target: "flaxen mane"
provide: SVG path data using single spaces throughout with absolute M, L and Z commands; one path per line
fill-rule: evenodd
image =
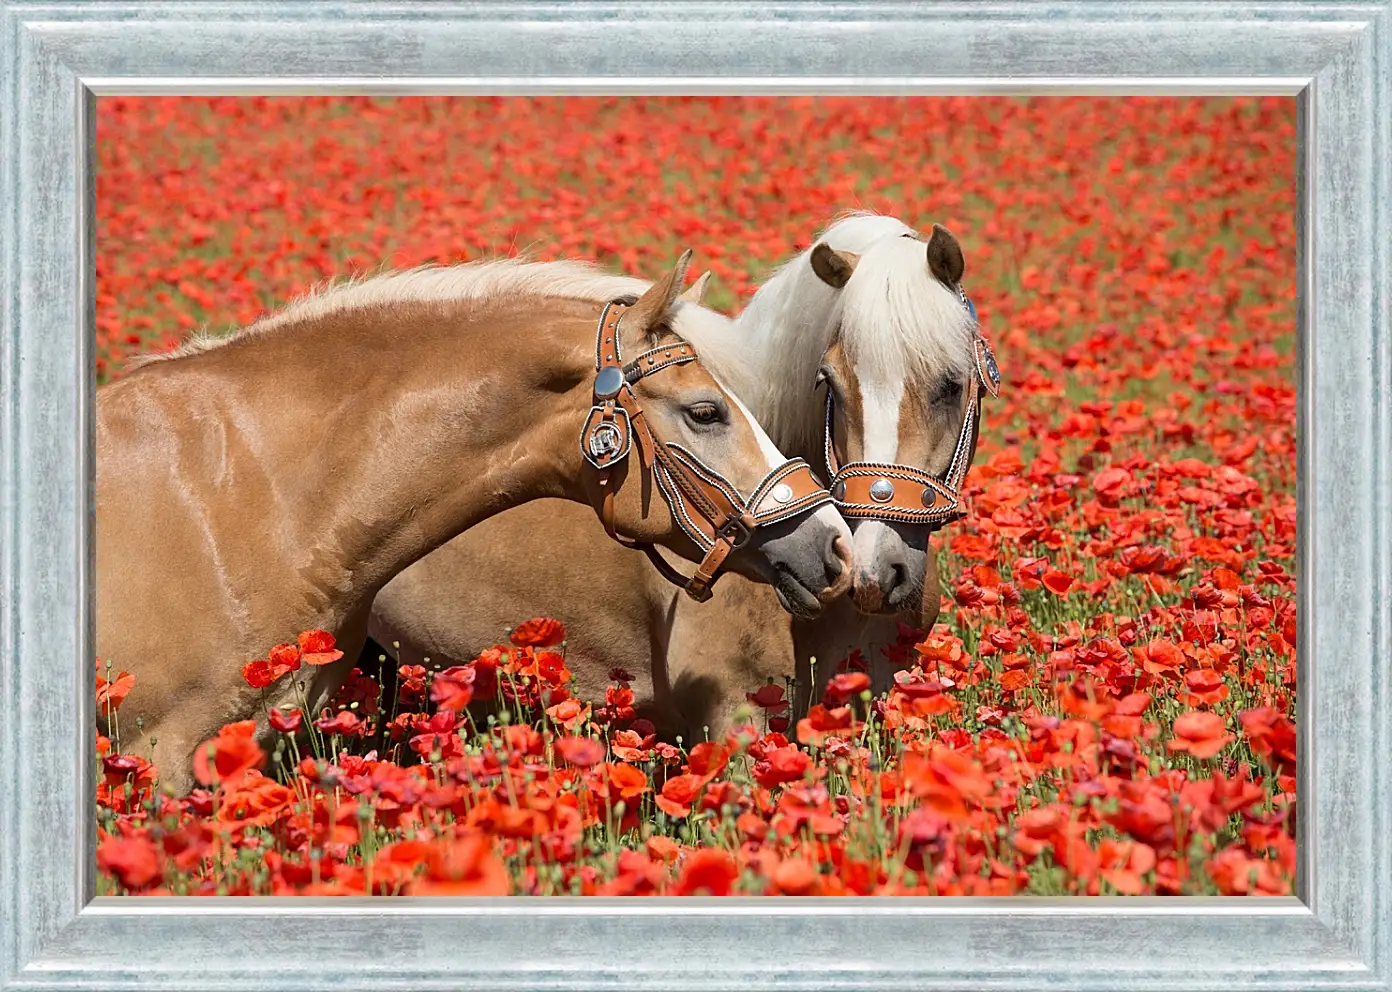
M 318 288 L 251 324 L 227 334 L 198 333 L 173 351 L 136 356 L 125 365 L 128 370 L 204 352 L 253 336 L 284 329 L 321 317 L 350 310 L 408 303 L 445 303 L 507 295 L 526 295 L 590 300 L 600 303 L 620 296 L 641 294 L 651 285 L 650 281 L 606 273 L 589 264 L 576 261 L 531 262 L 518 258 L 441 267 L 428 266 L 356 280 L 348 280 Z M 715 313 L 681 302 L 675 332 L 693 343 L 716 364 L 733 350 L 734 338 L 720 323 L 729 323 Z
M 784 451 L 801 451 L 820 444 L 819 410 L 824 399 L 812 386 L 821 355 L 838 336 L 852 361 L 867 360 L 878 367 L 905 375 L 920 369 L 963 371 L 972 363 L 972 322 L 954 293 L 935 279 L 927 266 L 926 247 L 916 231 L 896 218 L 870 213 L 853 213 L 834 221 L 806 250 L 786 263 L 762 286 L 736 322 L 753 339 L 745 374 L 733 384 L 774 440 Z M 861 256 L 852 278 L 841 291 L 832 290 L 816 276 L 810 263 L 811 249 L 821 242 Z

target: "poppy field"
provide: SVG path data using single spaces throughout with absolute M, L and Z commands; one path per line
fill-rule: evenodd
M 650 279 L 692 247 L 693 273 L 713 272 L 705 305 L 735 314 L 769 274 L 844 211 L 866 209 L 952 230 L 966 253 L 965 285 L 1002 368 L 1001 396 L 983 406 L 979 451 L 966 488 L 970 516 L 936 534 L 943 608 L 934 630 L 900 629 L 893 689 L 873 697 L 864 656 L 825 660 L 809 714 L 791 713 L 789 685 L 750 684 L 742 724 L 720 740 L 661 741 L 633 709 L 632 673 L 615 668 L 603 699 L 575 698 L 565 657 L 566 628 L 584 617 L 518 617 L 508 640 L 466 664 L 434 674 L 364 655 L 328 711 L 272 710 L 275 744 L 264 750 L 249 723 L 228 725 L 194 756 L 198 788 L 186 798 L 167 795 L 146 755 L 122 750 L 120 729 L 139 722 L 141 687 L 114 657 L 97 659 L 96 695 L 111 732 L 96 739 L 99 895 L 1290 895 L 1296 870 L 1296 298 L 1295 101 L 1284 98 L 98 98 L 97 103 L 97 381 L 117 379 L 132 356 L 175 346 L 197 330 L 233 329 L 327 280 L 431 262 L 446 264 L 511 254 L 584 259 Z M 265 687 L 343 658 L 331 632 L 289 630 L 259 658 L 228 658 L 252 687 Z M 304 389 L 333 388 L 304 369 Z

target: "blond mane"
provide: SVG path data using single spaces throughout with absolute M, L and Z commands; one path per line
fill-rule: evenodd
M 961 371 L 972 362 L 973 323 L 953 293 L 931 276 L 919 232 L 895 217 L 859 211 L 840 215 L 805 250 L 780 267 L 760 288 L 735 323 L 749 339 L 744 349 L 753 359 L 734 386 L 782 450 L 799 453 L 820 450 L 822 394 L 813 388 L 814 376 L 826 349 L 838 335 L 853 360 L 865 356 L 882 369 L 905 376 L 928 369 Z M 831 289 L 816 276 L 809 261 L 813 246 L 823 241 L 836 250 L 853 252 L 861 256 L 854 275 L 842 292 Z
M 650 285 L 649 281 L 606 273 L 587 263 L 575 261 L 534 262 L 523 259 L 504 259 L 442 267 L 430 266 L 331 283 L 315 288 L 276 311 L 230 333 L 199 332 L 173 351 L 138 355 L 125 365 L 128 371 L 156 362 L 174 360 L 337 313 L 364 308 L 387 307 L 397 304 L 475 300 L 504 295 L 529 295 L 603 302 L 624 295 L 643 293 Z

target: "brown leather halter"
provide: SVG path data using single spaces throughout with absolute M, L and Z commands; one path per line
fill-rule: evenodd
M 827 391 L 824 450 L 834 502 L 844 517 L 870 519 L 925 526 L 934 531 L 966 515 L 962 502 L 962 490 L 977 447 L 982 389 L 994 397 L 999 393 L 1000 375 L 992 349 L 977 327 L 974 343 L 976 375 L 969 378 L 965 392 L 963 425 L 951 463 L 941 479 L 917 467 L 894 463 L 852 462 L 838 468 L 833 442 L 834 394 L 829 385 Z M 976 323 L 976 310 L 959 285 L 955 288 L 960 301 Z
M 624 544 L 643 550 L 664 577 L 698 601 L 708 601 L 716 577 L 731 551 L 744 545 L 757 528 L 793 518 L 832 501 L 830 493 L 814 478 L 810 467 L 803 459 L 791 459 L 767 473 L 747 499 L 731 483 L 678 444 L 655 439 L 631 387 L 641 378 L 669 367 L 699 360 L 694 348 L 685 341 L 652 348 L 623 365 L 618 331 L 621 317 L 637 300 L 630 297 L 609 302 L 600 316 L 596 347 L 594 402 L 581 433 L 580 444 L 584 459 L 598 471 L 602 496 L 597 511 L 609 535 Z M 615 485 L 611 485 L 614 470 L 626 460 L 636 437 L 642 466 L 649 468 L 676 521 L 705 555 L 695 574 L 688 580 L 664 560 L 653 545 L 629 540 L 616 533 L 614 518 Z

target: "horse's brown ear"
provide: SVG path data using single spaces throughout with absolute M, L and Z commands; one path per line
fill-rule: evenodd
M 692 257 L 692 251 L 688 248 L 678 260 L 674 268 L 650 287 L 624 316 L 621 327 L 626 336 L 636 336 L 651 337 L 657 334 L 676 300 L 685 281 L 685 275 Z
M 955 237 L 943 226 L 935 223 L 926 250 L 928 265 L 933 275 L 940 281 L 951 287 L 956 287 L 961 281 L 964 271 L 964 258 L 960 245 Z
M 693 284 L 680 294 L 678 299 L 685 302 L 689 302 L 697 305 L 701 303 L 713 273 L 708 270 L 698 277 Z
M 840 289 L 848 282 L 859 260 L 859 256 L 853 252 L 833 250 L 825 241 L 816 245 L 811 253 L 810 260 L 813 270 L 822 281 L 833 288 Z

